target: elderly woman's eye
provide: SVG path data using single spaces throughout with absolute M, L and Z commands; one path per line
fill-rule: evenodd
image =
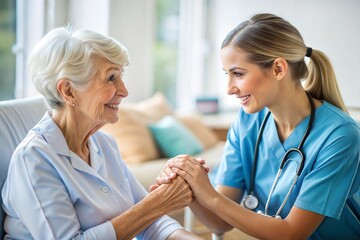
M 108 79 L 108 81 L 115 81 L 116 79 L 117 78 L 113 75 L 111 75 Z

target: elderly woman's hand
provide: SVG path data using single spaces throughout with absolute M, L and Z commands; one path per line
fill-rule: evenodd
M 173 181 L 169 184 L 165 184 L 161 185 L 155 190 L 151 193 L 158 194 L 160 194 L 160 199 L 159 197 L 157 201 L 161 201 L 161 204 L 166 213 L 183 208 L 187 206 L 194 201 L 193 193 L 192 192 L 189 185 L 186 182 L 183 178 L 177 178 L 172 180 Z
M 173 161 L 178 158 L 184 158 L 191 159 L 189 158 L 196 160 L 203 166 L 205 171 L 208 172 L 209 172 L 209 167 L 206 166 L 206 163 L 204 159 L 200 158 L 195 158 L 189 155 L 179 155 L 175 157 L 168 160 L 167 163 L 161 171 L 156 179 L 156 184 L 151 185 L 149 189 L 149 193 L 150 192 L 154 190 L 162 184 L 167 184 L 171 182 L 172 180 L 176 178 L 177 174 L 169 167 L 169 163 Z
M 208 200 L 213 198 L 217 193 L 213 186 L 212 186 L 207 173 L 209 169 L 196 159 L 187 155 L 182 155 L 171 159 L 167 162 L 167 166 L 175 173 L 183 178 L 189 184 L 194 195 L 196 199 L 199 203 L 204 204 Z

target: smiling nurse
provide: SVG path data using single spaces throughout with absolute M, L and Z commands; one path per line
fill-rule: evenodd
M 192 157 L 187 155 L 177 156 L 169 161 L 157 181 L 158 185 L 169 182 L 177 176 L 182 176 L 189 184 L 197 200 L 189 206 L 198 218 L 216 234 L 222 234 L 234 227 L 259 239 L 360 239 L 360 225 L 359 221 L 360 201 L 359 151 L 360 145 L 360 129 L 348 114 L 339 91 L 333 69 L 327 57 L 321 51 L 307 47 L 297 29 L 283 18 L 270 14 L 257 14 L 249 20 L 242 23 L 229 33 L 221 46 L 221 57 L 224 71 L 228 74 L 228 94 L 235 95 L 242 107 L 228 134 L 223 156 L 216 178 L 216 191 L 212 186 L 202 164 Z M 305 64 L 304 57 L 309 57 L 309 66 Z

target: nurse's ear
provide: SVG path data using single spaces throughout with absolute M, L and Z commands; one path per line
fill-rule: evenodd
M 283 58 L 276 58 L 274 61 L 273 67 L 273 71 L 274 77 L 278 80 L 282 80 L 286 75 L 288 71 L 288 65 L 287 61 Z

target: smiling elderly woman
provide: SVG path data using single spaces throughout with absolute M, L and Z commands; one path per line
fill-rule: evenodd
M 98 130 L 107 123 L 115 123 L 118 119 L 118 106 L 128 93 L 122 78 L 124 68 L 129 62 L 127 50 L 118 41 L 94 32 L 85 30 L 71 31 L 65 28 L 59 28 L 51 31 L 42 39 L 29 56 L 29 69 L 30 75 L 37 89 L 47 100 L 52 109 L 46 113 L 42 119 L 28 134 L 13 154 L 7 180 L 2 191 L 3 207 L 7 215 L 4 226 L 7 235 L 4 239 L 130 239 L 134 237 L 141 239 L 198 239 L 200 238 L 184 230 L 175 220 L 163 215 L 171 211 L 182 208 L 193 201 L 192 193 L 186 182 L 180 178 L 171 185 L 164 185 L 149 194 L 135 178 L 126 166 L 112 137 Z

